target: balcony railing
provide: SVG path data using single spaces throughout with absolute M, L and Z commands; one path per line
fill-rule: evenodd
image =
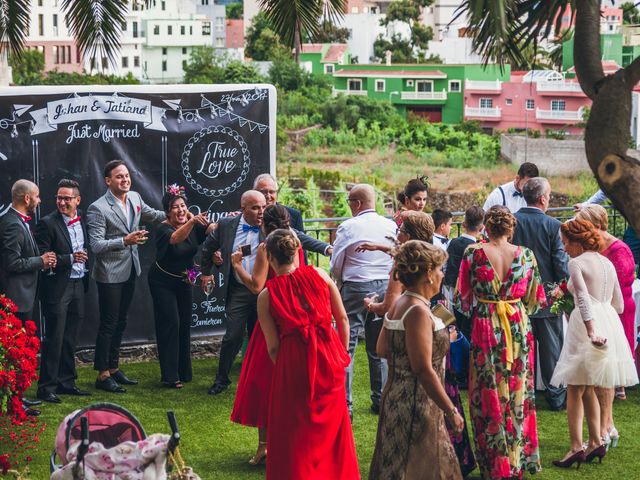
M 549 82 L 537 82 L 536 86 L 537 92 L 571 92 L 582 93 L 582 90 L 578 82 L 556 81 L 551 81 Z
M 333 95 L 335 96 L 339 94 L 350 95 L 368 96 L 368 91 L 366 90 L 351 90 L 337 89 L 333 89 Z
M 416 92 L 418 91 L 410 92 L 401 92 L 401 100 L 447 100 L 447 92 L 444 90 L 440 92 Z
M 546 110 L 536 109 L 536 120 L 547 120 L 570 121 L 583 121 L 583 113 L 582 108 L 576 111 L 570 110 Z
M 501 92 L 501 87 L 502 83 L 500 80 L 490 81 L 480 81 L 465 79 L 465 90 L 477 90 L 488 91 Z
M 501 109 L 498 107 L 491 108 L 473 107 L 469 107 L 465 106 L 465 110 L 464 112 L 466 117 L 487 118 L 494 118 L 498 119 L 501 118 Z

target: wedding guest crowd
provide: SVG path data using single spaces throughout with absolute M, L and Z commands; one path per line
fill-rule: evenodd
M 250 465 L 266 464 L 266 479 L 360 479 L 352 428 L 354 406 L 353 383 L 355 349 L 363 334 L 369 369 L 371 412 L 380 416 L 369 479 L 461 479 L 478 467 L 483 479 L 512 479 L 541 470 L 535 397 L 535 371 L 538 363 L 549 410 L 568 410 L 569 453 L 552 463 L 561 469 L 604 458 L 608 448 L 617 446 L 620 436 L 613 419 L 613 398 L 625 399 L 625 388 L 639 383 L 632 357 L 635 345 L 634 303 L 631 292 L 635 262 L 628 246 L 608 233 L 607 211 L 595 204 L 577 204 L 576 218 L 563 224 L 547 214 L 552 188 L 533 163 L 522 163 L 514 180 L 495 189 L 483 205 L 466 209 L 461 236 L 451 239 L 452 213 L 442 209 L 424 213 L 429 188 L 425 176 L 410 180 L 398 197 L 402 205 L 392 220 L 376 212 L 376 190 L 369 184 L 354 184 L 346 197 L 352 216 L 338 226 L 333 246 L 304 233 L 301 212 L 278 203 L 278 184 L 272 175 L 260 174 L 240 198 L 240 211 L 211 224 L 207 213 L 191 214 L 184 187 L 168 185 L 159 211 L 147 205 L 132 187 L 126 162 L 114 159 L 103 167 L 107 192 L 88 207 L 86 218 L 80 210 L 81 186 L 76 180 L 60 179 L 55 196 L 56 208 L 39 220 L 32 234 L 29 224 L 40 202 L 38 185 L 21 179 L 12 186 L 12 206 L 0 220 L 0 289 L 16 303 L 21 320 L 31 319 L 38 300 L 44 317 L 38 400 L 60 404 L 61 395 L 91 395 L 76 385 L 75 354 L 92 276 L 97 285 L 99 318 L 94 364 L 96 389 L 123 395 L 126 386 L 138 384 L 120 369 L 120 347 L 141 266 L 139 249 L 148 239 L 150 225 L 155 233 L 155 259 L 148 273 L 162 386 L 178 390 L 192 380 L 190 328 L 198 250 L 200 286 L 208 298 L 218 279 L 225 283 L 225 327 L 217 373 L 208 394 L 219 395 L 230 389 L 233 362 L 248 337 L 230 421 L 258 429 L 258 444 Z M 551 310 L 554 286 L 566 280 L 575 302 L 566 325 L 559 309 Z M 330 256 L 329 274 L 307 265 L 306 251 Z M 458 387 L 467 388 L 473 450 Z M 23 399 L 28 414 L 36 416 L 35 402 Z M 589 428 L 588 442 L 583 443 L 583 415 Z M 468 351 L 449 347 L 463 338 Z M 460 364 L 468 365 L 468 376 L 461 380 Z

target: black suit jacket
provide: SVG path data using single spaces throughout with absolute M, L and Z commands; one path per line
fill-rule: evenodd
M 45 271 L 41 276 L 41 284 L 40 297 L 42 301 L 49 303 L 56 303 L 61 297 L 69 281 L 72 270 L 72 263 L 71 256 L 73 252 L 71 240 L 68 229 L 62 215 L 56 210 L 40 220 L 36 226 L 34 234 L 40 253 L 51 251 L 56 252 L 57 262 L 53 276 L 46 275 Z M 81 216 L 80 222 L 83 230 L 84 244 L 85 249 L 89 251 L 89 244 L 85 219 L 82 213 L 79 209 L 77 214 Z M 89 290 L 89 274 L 85 274 L 83 280 L 85 292 Z
M 30 312 L 34 307 L 38 284 L 38 274 L 44 265 L 39 253 L 34 239 L 29 234 L 27 230 L 29 226 L 25 224 L 16 211 L 11 208 L 0 218 L 0 293 L 4 293 L 8 297 L 17 305 L 19 312 Z
M 290 217 L 290 226 L 297 231 L 304 232 L 304 225 L 301 213 L 300 211 L 296 209 L 291 207 L 285 206 L 289 213 Z
M 461 262 L 465 251 L 468 246 L 476 243 L 472 240 L 465 237 L 458 237 L 451 240 L 447 249 L 448 257 L 446 267 L 446 272 L 444 277 L 443 284 L 450 287 L 455 288 L 457 283 Z
M 547 215 L 537 208 L 524 207 L 514 214 L 517 222 L 512 242 L 517 245 L 524 246 L 532 250 L 536 258 L 543 283 L 545 284 L 558 282 L 569 277 L 568 268 L 568 256 L 565 251 L 560 236 L 561 221 Z M 548 308 L 538 312 L 534 317 L 545 317 L 554 316 Z

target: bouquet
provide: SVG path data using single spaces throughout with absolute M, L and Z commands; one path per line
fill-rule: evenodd
M 182 272 L 184 282 L 192 286 L 197 286 L 197 280 L 201 273 L 199 265 L 195 264 L 193 267 Z
M 549 292 L 548 296 L 551 306 L 550 311 L 557 315 L 564 313 L 569 317 L 575 306 L 573 295 L 569 292 L 566 279 L 556 284 L 557 283 L 550 284 L 548 287 Z

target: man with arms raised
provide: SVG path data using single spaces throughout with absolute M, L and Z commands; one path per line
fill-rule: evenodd
M 120 385 L 133 385 L 139 383 L 127 377 L 119 368 L 119 351 L 123 333 L 126 327 L 127 315 L 134 293 L 136 277 L 140 275 L 141 269 L 138 253 L 138 245 L 146 242 L 148 231 L 139 229 L 140 220 L 146 223 L 158 222 L 166 219 L 164 212 L 153 209 L 146 204 L 138 193 L 130 190 L 131 182 L 129 171 L 123 160 L 112 160 L 105 165 L 104 176 L 108 191 L 88 207 L 87 214 L 90 247 L 95 256 L 95 260 L 92 275 L 97 282 L 99 302 L 100 320 L 96 341 L 94 367 L 99 373 L 95 384 L 96 388 L 115 393 L 125 393 L 125 389 Z

